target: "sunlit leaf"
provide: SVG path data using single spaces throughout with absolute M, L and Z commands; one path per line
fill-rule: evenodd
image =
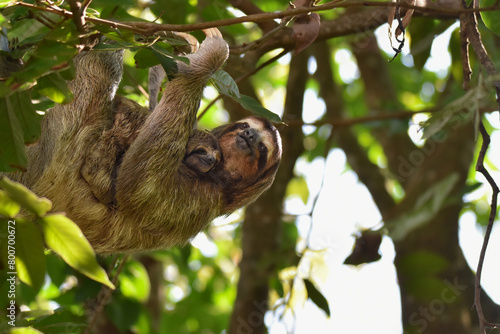
M 0 190 L 0 215 L 11 218 L 15 217 L 19 212 L 21 208 L 21 206 L 17 202 L 12 200 L 7 194 L 4 190 Z
M 308 295 L 309 299 L 321 309 L 325 312 L 328 317 L 331 315 L 330 310 L 328 303 L 328 302 L 324 296 L 315 286 L 310 280 L 306 279 L 303 279 Z
M 235 98 L 241 98 L 240 92 L 236 83 L 230 75 L 226 72 L 222 70 L 218 70 L 211 78 L 211 81 L 220 93 L 221 94 Z
M 43 334 L 43 333 L 31 327 L 14 327 L 16 328 L 12 328 L 9 332 L 11 334 Z
M 100 267 L 96 260 L 95 253 L 90 244 L 84 236 L 80 229 L 75 223 L 65 216 L 61 214 L 46 216 L 39 219 L 44 234 L 45 240 L 48 246 L 63 258 L 66 263 L 78 271 L 92 279 L 106 285 L 114 290 L 114 286 L 110 281 L 104 269 Z
M 2 8 L 6 6 L 13 1 L 9 0 L 0 0 L 0 8 Z M 3 17 L 2 15 L 2 19 L 0 23 L 4 21 Z
M 73 99 L 73 94 L 69 88 L 66 81 L 62 77 L 59 73 L 52 73 L 38 79 L 37 86 L 37 91 L 41 94 L 46 96 L 50 99 L 56 103 L 63 104 L 70 103 Z
M 19 218 L 15 220 L 16 242 L 15 246 L 16 250 L 16 266 L 19 279 L 31 287 L 36 291 L 40 289 L 44 281 L 46 270 L 46 264 L 44 250 L 44 245 L 41 233 L 38 226 L 34 223 L 30 221 Z
M 483 21 L 487 28 L 491 30 L 495 34 L 500 36 L 500 11 L 496 10 L 492 11 L 481 11 L 480 14 Z M 480 7 L 483 8 L 493 6 L 498 4 L 497 0 L 480 0 Z
M 274 122 L 281 122 L 281 118 L 276 114 L 269 110 L 263 107 L 258 101 L 251 97 L 241 94 L 240 98 L 233 97 L 243 108 L 249 111 L 258 116 L 266 118 Z
M 146 302 L 149 296 L 150 292 L 150 282 L 149 277 L 145 268 L 140 262 L 136 261 L 128 261 L 124 270 L 119 276 L 120 289 L 124 296 L 134 299 L 141 302 Z
M 52 203 L 46 198 L 42 198 L 37 196 L 30 190 L 26 187 L 20 183 L 12 181 L 6 177 L 2 177 L 0 180 L 0 188 L 4 189 L 4 190 L 9 197 L 19 203 L 25 209 L 38 216 L 41 216 L 47 213 L 52 207 Z

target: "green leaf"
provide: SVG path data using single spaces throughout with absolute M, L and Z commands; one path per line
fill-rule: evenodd
M 443 281 L 442 273 L 446 272 L 450 267 L 450 263 L 446 258 L 439 254 L 424 250 L 414 252 L 402 257 L 400 260 L 400 266 L 398 270 L 407 278 L 406 289 L 419 300 L 424 302 L 428 302 L 436 298 L 436 295 L 440 294 L 446 286 Z
M 177 71 L 177 67 L 176 60 L 179 60 L 184 62 L 189 63 L 189 62 L 188 58 L 184 57 L 176 57 L 166 50 L 156 45 L 151 46 L 151 50 L 155 55 L 160 63 L 167 74 L 175 73 Z
M 19 212 L 21 208 L 21 206 L 10 198 L 5 191 L 1 190 L 0 191 L 0 215 L 11 218 L 15 217 Z
M 32 103 L 31 98 L 29 91 L 18 91 L 9 97 L 12 104 L 13 109 L 16 110 L 16 116 L 20 123 L 21 128 L 23 133 L 24 143 L 32 143 L 36 142 L 39 138 L 41 134 L 41 122 L 43 117 L 37 113 L 35 107 Z
M 480 76 L 479 84 L 475 87 L 467 91 L 464 95 L 445 106 L 441 111 L 433 113 L 431 117 L 423 124 L 424 133 L 422 139 L 427 139 L 433 136 L 442 130 L 448 130 L 446 129 L 456 130 L 460 126 L 466 123 L 479 113 L 479 108 L 484 104 L 489 103 L 487 98 L 489 94 L 488 87 L 483 84 L 489 80 L 482 80 Z
M 46 270 L 46 263 L 44 251 L 44 245 L 41 233 L 37 225 L 30 221 L 18 218 L 15 220 L 16 242 L 16 266 L 19 279 L 36 291 L 40 289 L 44 281 Z
M 436 36 L 444 32 L 453 22 L 441 22 L 437 23 L 437 21 L 421 17 L 412 17 L 411 23 L 408 27 L 411 37 L 410 50 L 414 60 L 415 67 L 421 71 L 430 55 L 432 45 Z
M 35 53 L 31 56 L 25 64 L 23 69 L 12 74 L 12 76 L 16 78 L 21 82 L 28 82 L 53 72 L 57 72 L 67 70 L 72 64 L 72 58 L 78 54 L 78 50 L 73 46 L 57 42 L 58 41 L 43 40 L 38 46 Z
M 126 265 L 125 270 L 119 275 L 120 289 L 124 296 L 129 298 L 134 299 L 140 302 L 146 302 L 149 297 L 150 291 L 150 280 L 146 270 L 144 266 L 140 262 L 136 261 L 128 261 Z
M 63 104 L 68 103 L 72 101 L 74 97 L 66 82 L 63 78 L 59 73 L 52 73 L 38 79 L 36 88 L 39 93 L 46 96 L 50 99 L 56 103 Z
M 132 327 L 138 319 L 139 317 L 141 307 L 140 303 L 134 300 L 127 298 L 120 294 L 116 294 L 113 299 L 113 302 L 106 306 L 106 312 L 114 324 L 122 331 L 126 331 Z
M 240 92 L 236 83 L 230 75 L 226 72 L 222 70 L 218 70 L 210 79 L 213 85 L 215 86 L 219 93 L 236 99 L 241 98 Z
M 9 172 L 23 170 L 27 164 L 27 156 L 23 138 L 23 131 L 13 106 L 10 100 L 10 97 L 6 97 L 0 100 L 0 171 L 5 171 Z
M 303 279 L 308 295 L 309 299 L 321 309 L 325 312 L 328 317 L 331 315 L 329 307 L 328 302 L 324 296 L 314 285 L 310 280 L 306 279 Z
M 412 231 L 430 221 L 445 204 L 447 199 L 453 188 L 458 181 L 459 177 L 457 173 L 453 173 L 422 193 L 416 202 L 414 207 L 405 214 L 399 217 L 384 223 L 391 237 L 395 241 L 401 241 Z
M 84 328 L 88 326 L 88 322 L 84 315 L 78 315 L 73 313 L 74 309 L 73 307 L 62 307 L 51 312 L 33 319 L 30 323 L 36 329 L 46 334 L 73 333 L 83 333 Z
M 211 78 L 212 82 L 219 92 L 219 93 L 227 96 L 232 98 L 236 101 L 245 109 L 251 112 L 256 115 L 266 118 L 274 122 L 281 122 L 281 118 L 276 114 L 261 105 L 258 101 L 251 97 L 241 94 L 240 93 L 236 83 L 230 75 L 226 72 L 222 70 L 218 70 Z
M 3 8 L 8 5 L 11 1 L 12 0 L 1 0 L 0 3 L 0 8 Z
M 230 96 L 237 101 L 243 108 L 251 112 L 256 115 L 266 118 L 274 122 L 281 122 L 281 118 L 276 114 L 269 110 L 263 107 L 258 101 L 251 97 L 241 94 L 241 98 L 237 98 Z
M 148 48 L 141 48 L 135 53 L 134 57 L 135 63 L 138 68 L 147 68 L 152 67 L 160 63 L 155 53 L 150 49 Z
M 496 10 L 494 11 L 484 11 L 480 12 L 481 17 L 486 27 L 491 30 L 495 34 L 500 36 L 500 11 Z M 483 8 L 491 6 L 498 5 L 497 0 L 480 0 L 480 8 Z
M 39 219 L 45 238 L 46 244 L 63 258 L 66 263 L 79 272 L 96 281 L 106 285 L 114 290 L 114 287 L 103 268 L 98 265 L 96 258 L 95 253 L 90 244 L 84 236 L 79 227 L 67 217 L 61 214 L 46 216 Z
M 14 327 L 16 328 L 12 328 L 9 332 L 11 334 L 43 334 L 43 333 L 33 328 L 29 327 Z
M 52 207 L 52 203 L 46 198 L 41 198 L 37 196 L 30 190 L 26 187 L 20 183 L 12 181 L 6 177 L 2 177 L 0 180 L 0 188 L 3 188 L 7 195 L 12 199 L 20 204 L 25 209 L 29 211 L 37 216 L 42 216 L 46 214 Z
M 451 63 L 450 72 L 456 82 L 463 82 L 463 69 L 461 51 L 461 45 L 460 28 L 456 28 L 451 34 L 449 43 L 448 50 L 451 56 Z

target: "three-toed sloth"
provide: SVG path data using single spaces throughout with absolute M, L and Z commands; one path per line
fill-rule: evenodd
M 132 252 L 165 248 L 185 243 L 216 217 L 227 214 L 253 201 L 272 184 L 281 158 L 281 142 L 277 130 L 268 120 L 254 116 L 214 129 L 210 133 L 194 130 L 196 115 L 204 88 L 211 75 L 223 65 L 228 56 L 228 47 L 217 29 L 207 29 L 205 40 L 196 52 L 187 56 L 190 63 L 177 62 L 177 72 L 164 88 L 163 96 L 152 112 L 130 100 L 114 95 L 121 80 L 123 51 L 91 51 L 82 53 L 75 58 L 76 78 L 69 84 L 75 96 L 71 104 L 57 105 L 44 117 L 40 142 L 28 148 L 29 163 L 27 172 L 17 178 L 38 194 L 52 199 L 54 211 L 63 211 L 78 224 L 96 251 L 102 254 Z

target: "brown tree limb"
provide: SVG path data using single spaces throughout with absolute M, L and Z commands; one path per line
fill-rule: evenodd
M 396 110 L 400 107 L 395 89 L 389 72 L 387 60 L 382 56 L 375 35 L 371 33 L 364 36 L 352 44 L 352 50 L 357 62 L 360 73 L 364 83 L 365 91 L 365 100 L 367 108 L 372 114 L 390 113 Z M 418 149 L 408 136 L 407 131 L 407 125 L 401 121 L 394 120 L 391 124 L 393 131 L 387 131 L 387 128 L 376 127 L 372 129 L 372 132 L 382 146 L 386 157 L 389 169 L 394 175 L 398 175 L 401 164 L 400 157 L 408 153 Z M 401 182 L 404 188 L 407 179 L 402 179 Z
M 257 23 L 272 20 L 295 16 L 312 12 L 318 12 L 338 8 L 367 7 L 380 7 L 386 9 L 392 7 L 398 6 L 405 9 L 412 9 L 424 13 L 431 14 L 447 15 L 451 17 L 457 17 L 462 13 L 500 10 L 500 6 L 497 5 L 483 8 L 467 8 L 463 9 L 457 8 L 450 8 L 446 6 L 439 7 L 439 1 L 431 6 L 418 6 L 405 3 L 384 2 L 370 1 L 352 1 L 346 2 L 339 0 L 335 0 L 319 6 L 294 8 L 279 12 L 254 14 L 242 17 L 232 18 L 209 22 L 203 22 L 191 24 L 158 24 L 147 22 L 125 22 L 121 23 L 97 18 L 87 17 L 86 21 L 107 25 L 114 28 L 129 30 L 142 35 L 149 36 L 161 31 L 173 31 L 184 32 L 231 25 L 249 22 Z M 46 7 L 18 1 L 12 4 L 38 10 L 50 12 L 67 18 L 71 18 L 73 14 L 69 11 L 51 6 Z
M 104 310 L 105 305 L 111 300 L 112 292 L 110 288 L 106 286 L 103 286 L 95 299 L 96 304 L 93 309 L 88 321 L 88 325 L 82 334 L 87 334 L 94 333 L 94 329 L 98 321 Z M 111 282 L 116 286 L 118 281 L 118 277 L 127 261 L 128 261 L 129 255 L 124 255 L 118 265 Z M 118 261 L 118 254 L 113 260 L 109 269 L 108 272 L 109 274 Z
M 233 7 L 238 9 L 248 16 L 258 14 L 263 14 L 264 12 L 255 4 L 248 0 L 227 0 Z M 270 31 L 277 27 L 279 24 L 272 20 L 267 21 L 257 22 L 257 24 L 261 30 L 265 33 Z
M 365 150 L 360 145 L 354 133 L 349 129 L 344 128 L 338 129 L 334 127 L 335 138 L 339 146 L 346 155 L 347 161 L 352 168 L 369 191 L 374 201 L 382 214 L 389 211 L 395 204 L 392 198 L 385 188 L 385 178 L 381 173 L 379 167 L 370 161 Z M 341 119 L 344 108 L 339 86 L 333 81 L 333 70 L 330 62 L 331 52 L 327 43 L 317 43 L 314 47 L 314 55 L 318 64 L 318 71 L 313 75 L 318 82 L 320 89 L 319 95 L 325 101 L 326 107 L 326 117 Z
M 237 296 L 230 322 L 228 333 L 245 333 L 262 334 L 267 332 L 264 320 L 265 313 L 268 309 L 269 279 L 275 274 L 278 247 L 280 243 L 282 208 L 287 185 L 292 176 L 296 160 L 303 153 L 303 145 L 302 132 L 298 133 L 296 128 L 284 127 L 280 129 L 283 146 L 283 157 L 273 186 L 254 203 L 247 207 L 243 227 L 242 241 L 243 255 L 240 264 L 240 278 L 238 284 Z M 290 64 L 290 68 L 283 120 L 301 119 L 304 93 L 308 76 L 307 67 L 307 54 L 305 52 L 293 56 Z

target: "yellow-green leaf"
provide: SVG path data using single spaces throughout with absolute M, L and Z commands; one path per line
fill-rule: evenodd
M 40 289 L 44 281 L 46 269 L 46 263 L 44 251 L 44 245 L 41 233 L 37 225 L 30 221 L 18 218 L 15 221 L 15 229 L 16 267 L 19 279 L 37 291 Z
M 41 198 L 35 195 L 33 192 L 23 185 L 17 182 L 12 181 L 5 177 L 0 177 L 0 188 L 3 188 L 7 195 L 13 200 L 19 203 L 25 209 L 29 211 L 37 216 L 42 216 L 46 214 L 52 207 L 52 203 L 46 198 Z
M 138 261 L 128 261 L 126 265 L 124 270 L 119 277 L 120 289 L 124 296 L 141 302 L 145 302 L 148 300 L 150 292 L 150 280 L 147 271 L 142 263 Z
M 10 329 L 9 333 L 12 334 L 43 334 L 43 333 L 31 327 L 16 327 L 11 329 Z
M 53 101 L 60 104 L 64 104 L 68 103 L 72 101 L 74 97 L 66 82 L 59 73 L 51 73 L 38 79 L 37 88 L 38 92 L 46 96 Z
M 19 212 L 21 207 L 18 203 L 14 201 L 7 195 L 5 191 L 1 190 L 0 191 L 0 215 L 11 218 L 15 217 Z
M 67 217 L 61 214 L 56 214 L 43 217 L 39 219 L 45 238 L 47 245 L 58 254 L 62 257 L 65 262 L 76 270 L 96 281 L 106 285 L 114 290 L 114 285 L 112 284 L 103 268 L 97 262 L 95 253 L 90 244 L 83 234 L 79 227 Z

